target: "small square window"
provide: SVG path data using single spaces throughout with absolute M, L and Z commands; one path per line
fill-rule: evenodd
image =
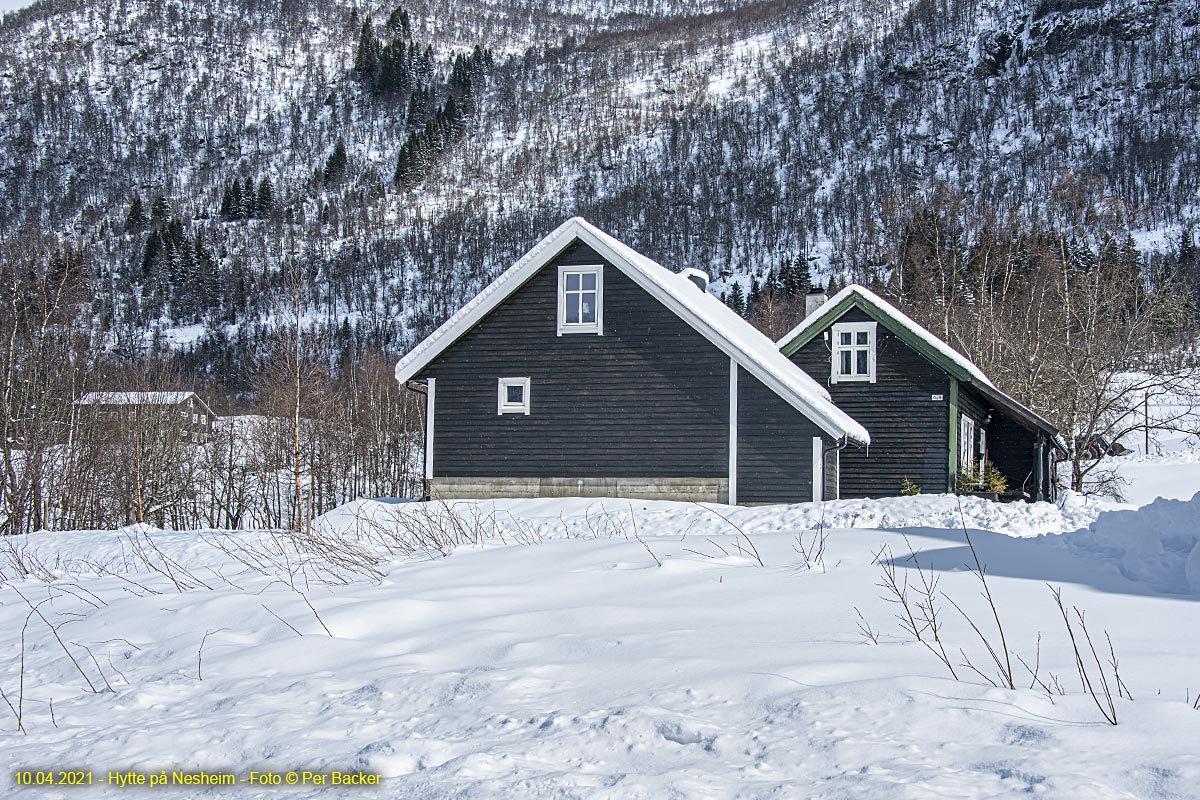
M 831 383 L 848 382 L 876 382 L 876 349 L 875 345 L 876 323 L 872 321 L 840 323 L 833 325 L 833 345 L 831 355 Z
M 497 414 L 519 414 L 530 415 L 530 377 L 517 377 L 515 378 L 498 378 L 498 389 Z

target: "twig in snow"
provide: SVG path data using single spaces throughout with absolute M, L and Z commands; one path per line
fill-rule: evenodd
M 78 642 L 72 641 L 71 643 L 79 647 L 81 647 L 87 652 L 98 672 L 101 678 L 104 682 L 108 691 L 114 691 L 93 653 L 87 646 Z
M 754 558 L 760 566 L 765 566 L 763 561 L 750 537 L 746 534 L 744 530 L 730 520 L 729 518 L 713 509 L 700 503 L 695 504 L 722 519 L 738 533 L 740 540 L 744 540 Z M 739 539 L 735 539 L 735 542 L 739 542 L 738 546 L 740 552 L 741 548 Z
M 319 623 L 326 632 L 328 636 L 332 638 L 332 634 L 330 630 L 319 615 L 314 607 L 304 594 L 297 589 L 296 591 L 301 597 Z
M 84 679 L 92 693 L 96 694 L 100 693 L 80 665 L 78 661 L 69 650 L 59 635 L 56 627 L 49 622 L 49 621 L 31 601 L 14 586 L 13 589 L 31 609 L 46 625 L 64 652 L 80 674 Z
M 0 687 L 0 699 L 3 699 L 13 715 L 17 723 L 17 729 L 23 734 L 27 735 L 22 722 L 21 716 L 17 709 L 12 703 L 2 687 Z
M 859 630 L 867 641 L 874 645 L 878 645 L 880 634 L 872 629 L 869 623 L 859 609 L 855 606 L 854 610 L 859 619 L 858 626 Z
M 1076 668 L 1084 691 L 1090 695 L 1105 720 L 1114 726 L 1118 724 L 1116 711 L 1114 702 L 1105 679 L 1101 685 L 1106 698 L 1103 704 L 1093 684 L 1084 659 L 1081 653 L 1079 643 L 1062 599 L 1061 590 L 1051 586 L 1051 590 L 1067 629 L 1073 647 Z M 1083 624 L 1082 615 L 1079 615 L 1081 627 Z M 1101 666 L 1101 678 L 1103 678 L 1103 670 Z M 1099 662 L 1097 657 L 1097 666 Z
M 630 516 L 633 529 L 633 533 L 635 538 L 645 549 L 650 555 L 658 567 L 664 566 L 661 561 L 651 549 L 647 543 L 640 537 L 632 504 L 629 504 Z
M 974 572 L 980 581 L 983 590 L 983 594 L 989 605 L 998 630 L 1001 651 L 1004 658 L 1003 665 L 985 637 L 984 642 L 1001 672 L 1001 676 L 1010 689 L 1016 689 L 1011 656 L 1007 643 L 1005 632 L 1001 622 L 997 607 L 986 579 L 986 568 L 981 562 L 977 551 L 970 537 L 962 507 L 961 496 L 956 496 L 959 514 L 964 536 L 972 554 L 975 565 Z
M 301 632 L 270 609 L 264 604 L 260 603 L 261 607 L 278 620 L 289 628 L 299 636 L 304 636 Z
M 197 677 L 199 681 L 202 681 L 202 655 L 203 649 L 208 637 L 213 634 L 229 630 L 226 628 L 219 628 L 221 629 L 208 630 L 204 635 L 198 648 L 197 659 Z

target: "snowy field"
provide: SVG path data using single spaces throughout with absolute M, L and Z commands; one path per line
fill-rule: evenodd
M 6 797 L 117 797 L 134 790 L 101 783 L 110 772 L 210 771 L 215 773 L 368 772 L 380 775 L 379 787 L 169 786 L 144 792 L 182 797 L 595 797 L 599 798 L 740 797 L 970 798 L 1027 794 L 1063 798 L 1200 798 L 1200 636 L 1200 500 L 1156 502 L 1141 509 L 1068 495 L 1059 506 L 992 503 L 935 496 L 750 509 L 613 501 L 520 501 L 444 507 L 382 502 L 355 503 L 319 520 L 315 542 L 268 532 L 73 532 L 6 540 L 0 601 L 0 687 L 23 721 L 1 705 Z M 936 578 L 941 639 L 957 676 L 902 629 L 882 583 L 887 565 L 910 590 Z M 1115 728 L 1081 685 L 1070 640 L 1048 584 L 1083 612 L 1098 655 L 1085 651 L 1089 677 L 1098 689 L 1101 665 L 1114 692 Z M 1007 689 L 970 619 L 996 648 L 999 639 L 963 534 L 964 522 L 987 570 L 1018 687 Z M 12 771 L 67 768 L 94 772 L 92 787 L 16 787 Z M 1111 637 L 1123 686 L 1117 690 L 1105 630 Z

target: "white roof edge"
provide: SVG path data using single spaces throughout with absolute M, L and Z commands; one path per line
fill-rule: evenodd
M 994 385 L 976 365 L 948 344 L 918 323 L 885 299 L 859 284 L 851 284 L 827 300 L 812 314 L 807 317 L 775 343 L 781 349 L 802 334 L 814 328 L 823 326 L 839 303 L 853 295 L 857 295 L 876 307 L 898 325 L 929 345 L 969 374 L 971 378 L 994 389 Z
M 579 217 L 573 217 L 553 231 L 396 364 L 395 377 L 402 384 L 411 379 L 443 350 L 482 319 L 554 257 L 573 237 L 584 241 L 628 277 L 661 302 L 722 351 L 831 436 L 869 444 L 870 436 L 865 428 L 832 403 L 826 390 L 786 357 L 769 340 L 717 298 L 699 289 L 691 280 L 660 265 Z
M 194 398 L 209 416 L 216 416 L 200 395 L 195 390 L 177 390 L 119 391 L 98 390 L 86 392 L 72 403 L 77 406 L 104 405 L 176 405 L 190 398 Z

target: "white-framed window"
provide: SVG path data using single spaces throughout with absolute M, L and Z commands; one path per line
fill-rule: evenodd
M 603 334 L 603 266 L 560 266 L 558 273 L 558 334 L 581 333 Z
M 837 323 L 832 327 L 831 362 L 831 383 L 856 381 L 875 382 L 876 374 L 876 321 Z
M 507 414 L 530 414 L 530 377 L 503 377 L 498 379 L 498 388 L 497 411 L 498 415 Z
M 976 425 L 973 419 L 964 414 L 960 416 L 959 447 L 959 472 L 964 474 L 970 471 L 978 471 L 978 466 L 976 462 Z

